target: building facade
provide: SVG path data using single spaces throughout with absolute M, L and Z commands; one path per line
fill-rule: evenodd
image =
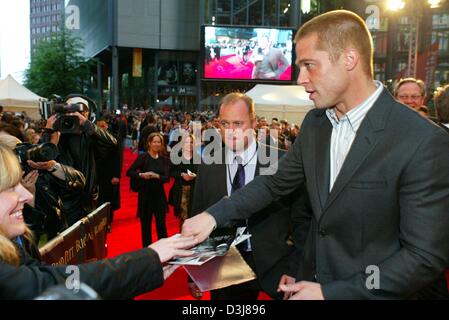
M 46 41 L 50 40 L 53 34 L 59 32 L 64 25 L 64 12 L 65 5 L 64 0 L 30 0 L 30 44 L 31 52 L 33 52 L 35 45 L 42 40 Z
M 79 8 L 79 27 L 73 31 L 85 42 L 85 56 L 98 59 L 97 68 L 93 70 L 89 94 L 97 98 L 103 106 L 112 109 L 119 108 L 125 104 L 131 107 L 148 107 L 167 106 L 183 110 L 194 110 L 217 106 L 220 97 L 231 90 L 248 91 L 258 82 L 248 81 L 207 80 L 203 78 L 203 61 L 201 43 L 201 25 L 234 26 L 285 27 L 294 29 L 318 14 L 335 9 L 347 9 L 355 12 L 365 19 L 373 36 L 375 52 L 374 78 L 391 85 L 396 79 L 409 75 L 410 48 L 413 47 L 416 75 L 426 81 L 430 90 L 449 81 L 449 1 L 445 1 L 437 8 L 431 8 L 427 0 L 404 0 L 405 8 L 395 14 L 386 9 L 388 0 L 368 0 L 360 1 L 338 0 L 105 0 L 71 0 L 68 4 Z M 180 74 L 185 67 L 194 71 L 195 75 L 188 83 L 182 81 Z M 411 29 L 417 34 L 411 47 Z M 421 6 L 410 9 L 411 4 L 418 2 Z M 297 75 L 297 70 L 293 66 L 293 80 Z

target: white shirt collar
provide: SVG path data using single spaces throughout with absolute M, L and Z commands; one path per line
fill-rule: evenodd
M 377 88 L 375 92 L 359 105 L 352 109 L 348 112 L 339 120 L 338 119 L 335 108 L 329 108 L 326 110 L 326 114 L 332 125 L 335 127 L 339 124 L 340 121 L 348 121 L 353 132 L 357 132 L 360 126 L 366 115 L 382 92 L 384 88 L 383 84 L 379 81 L 375 80 L 374 82 Z
M 236 156 L 240 156 L 242 159 L 242 164 L 244 165 L 248 163 L 248 162 L 255 163 L 256 163 L 257 159 L 258 158 L 254 156 L 257 151 L 257 144 L 256 139 L 252 138 L 247 148 L 244 150 L 240 152 L 234 152 L 233 150 L 226 148 L 227 152 L 226 151 L 226 156 L 227 164 L 234 164 Z

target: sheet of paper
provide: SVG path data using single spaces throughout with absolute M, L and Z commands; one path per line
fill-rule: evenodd
M 242 257 L 237 249 L 233 245 L 229 250 L 226 255 L 217 257 L 199 266 L 191 265 L 185 265 L 183 266 L 189 275 L 197 285 L 202 292 L 224 288 L 233 285 L 239 284 L 256 279 L 256 275 L 255 274 Z

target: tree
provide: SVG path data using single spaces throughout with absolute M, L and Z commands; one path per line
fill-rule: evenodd
M 76 38 L 68 31 L 63 28 L 61 32 L 55 34 L 49 42 L 41 41 L 36 46 L 30 62 L 29 66 L 25 72 L 25 79 L 24 83 L 27 88 L 44 97 L 49 97 L 54 94 L 65 96 L 71 93 L 83 93 L 83 83 L 89 80 L 91 61 L 85 59 L 82 55 L 84 47 L 80 38 Z

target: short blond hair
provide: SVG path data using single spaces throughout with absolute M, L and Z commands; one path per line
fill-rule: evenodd
M 247 107 L 248 113 L 249 114 L 251 118 L 255 118 L 256 116 L 254 100 L 250 97 L 242 93 L 236 92 L 232 92 L 223 97 L 220 103 L 220 107 L 228 105 L 233 104 L 240 100 L 244 102 Z
M 334 10 L 315 17 L 303 25 L 298 31 L 295 36 L 294 42 L 296 43 L 301 39 L 316 34 L 318 40 L 316 49 L 326 51 L 329 55 L 332 62 L 336 62 L 344 51 L 349 48 L 354 48 L 358 50 L 361 56 L 362 68 L 367 75 L 373 78 L 373 58 L 374 54 L 372 37 L 368 29 L 364 20 L 356 14 L 350 11 L 344 10 Z

